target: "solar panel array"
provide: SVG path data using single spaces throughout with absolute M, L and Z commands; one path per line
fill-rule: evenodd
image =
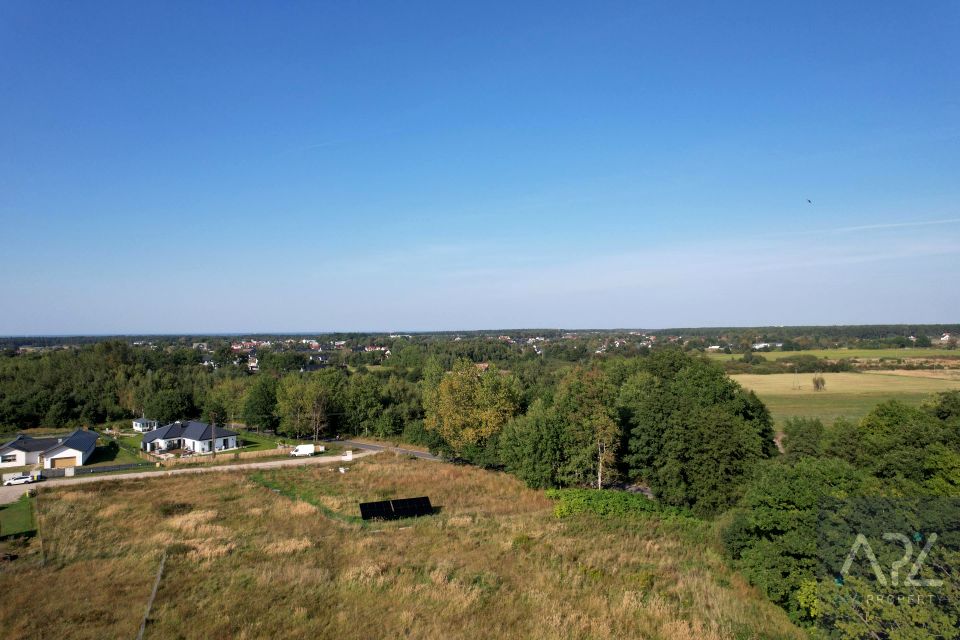
M 364 503 L 359 504 L 362 520 L 376 519 L 389 520 L 433 514 L 433 509 L 428 497 L 423 497 L 389 500 Z

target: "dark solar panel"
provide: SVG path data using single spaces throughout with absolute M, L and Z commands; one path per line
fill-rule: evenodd
M 359 504 L 362 520 L 378 519 L 389 520 L 433 514 L 433 509 L 428 497 L 421 497 L 363 503 Z

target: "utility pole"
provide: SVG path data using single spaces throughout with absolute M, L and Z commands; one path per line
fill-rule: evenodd
M 218 416 L 214 416 L 211 422 L 211 446 L 212 460 L 214 460 L 216 455 L 216 445 L 215 447 L 216 440 L 216 436 L 215 432 L 217 423 Z
M 602 475 L 603 445 L 602 441 L 598 441 L 598 484 L 597 488 L 602 490 Z

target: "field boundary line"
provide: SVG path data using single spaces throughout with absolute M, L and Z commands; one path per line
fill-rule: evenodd
M 149 598 L 147 603 L 146 608 L 137 636 L 136 640 L 142 640 L 152 607 L 157 594 L 158 590 L 163 574 L 167 557 L 166 549 L 162 556 L 155 581 Z

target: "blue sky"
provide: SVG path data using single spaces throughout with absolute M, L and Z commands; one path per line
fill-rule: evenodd
M 658 3 L 349 3 L 39 2 L 10 0 L 0 4 L 0 334 L 467 329 L 513 327 L 639 327 L 959 321 L 960 288 L 960 6 L 956 2 Z

